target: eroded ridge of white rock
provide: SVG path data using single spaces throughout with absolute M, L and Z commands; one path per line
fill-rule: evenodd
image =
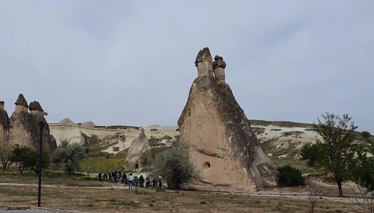
M 9 131 L 10 139 L 12 145 L 17 145 L 26 146 L 34 149 L 38 149 L 39 145 L 40 135 L 39 125 L 38 124 L 40 120 L 44 121 L 45 125 L 43 131 L 43 149 L 51 154 L 56 148 L 56 142 L 54 138 L 50 133 L 49 127 L 47 122 L 44 117 L 38 115 L 45 115 L 47 114 L 42 108 L 38 101 L 31 102 L 29 107 L 26 100 L 22 94 L 20 94 L 16 102 L 15 101 L 16 108 L 10 119 L 10 127 Z
M 132 143 L 127 153 L 125 164 L 125 169 L 128 170 L 140 170 L 138 171 L 145 169 L 149 167 L 154 163 L 155 159 L 154 155 L 148 140 L 144 132 L 144 128 L 141 128 L 138 136 Z M 145 157 L 148 160 L 144 160 Z M 148 165 L 143 165 L 145 163 Z
M 244 112 L 236 101 L 230 88 L 224 81 L 224 78 L 214 78 L 210 71 L 208 64 L 212 64 L 212 59 L 208 48 L 204 48 L 197 56 L 195 63 L 198 69 L 198 76 L 193 82 L 186 105 L 178 121 L 181 142 L 188 144 L 191 159 L 200 173 L 201 178 L 196 184 L 197 187 L 211 187 L 241 190 L 260 190 L 265 186 L 271 186 L 276 185 L 276 181 L 277 169 L 271 161 L 264 153 L 254 133 L 251 129 Z M 222 68 L 226 67 L 225 62 L 223 67 L 223 57 L 216 58 Z M 213 65 L 217 68 L 217 64 Z

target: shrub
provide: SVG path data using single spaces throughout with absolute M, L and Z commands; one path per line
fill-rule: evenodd
M 288 165 L 277 168 L 279 172 L 278 181 L 278 185 L 281 186 L 285 186 L 290 187 L 295 186 L 304 185 L 305 178 L 302 175 L 301 171 L 295 168 Z
M 70 174 L 75 171 L 80 169 L 80 162 L 85 156 L 85 149 L 77 143 L 71 144 L 62 143 L 62 145 L 58 147 L 57 148 L 53 153 L 52 156 L 53 163 L 57 166 L 63 166 L 66 171 Z
M 184 185 L 190 183 L 193 179 L 198 177 L 196 170 L 190 159 L 190 157 L 185 147 L 180 145 L 176 145 L 171 147 L 157 156 L 155 169 L 152 173 L 152 176 L 155 177 L 161 176 L 166 181 L 169 188 L 180 189 Z

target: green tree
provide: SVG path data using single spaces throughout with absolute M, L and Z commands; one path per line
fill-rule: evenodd
M 61 142 L 63 143 L 53 152 L 52 156 L 52 160 L 54 164 L 58 167 L 62 166 L 66 171 L 70 174 L 75 171 L 79 171 L 80 169 L 80 161 L 86 157 L 85 149 L 77 143 L 69 144 L 65 142 Z
M 278 185 L 281 186 L 285 186 L 290 187 L 304 185 L 305 178 L 302 176 L 302 172 L 299 170 L 295 168 L 288 165 L 277 168 L 279 172 L 278 177 Z
M 313 167 L 317 167 L 318 165 L 318 163 L 321 158 L 320 157 L 320 153 L 323 151 L 319 149 L 322 147 L 314 144 L 307 144 L 303 146 L 300 152 L 302 161 L 303 160 L 306 160 L 308 166 Z
M 169 188 L 180 189 L 184 185 L 189 183 L 195 178 L 199 178 L 196 170 L 190 159 L 190 157 L 186 148 L 186 147 L 179 145 L 175 145 L 158 155 L 156 159 L 156 163 L 154 171 L 152 172 L 152 176 L 156 177 L 161 176 L 166 181 Z
M 339 191 L 339 196 L 343 196 L 342 186 L 342 182 L 350 178 L 350 170 L 349 166 L 354 158 L 356 150 L 355 138 L 356 136 L 355 131 L 357 128 L 352 120 L 352 117 L 344 113 L 342 117 L 327 112 L 321 115 L 322 119 L 318 118 L 318 123 L 313 125 L 313 130 L 317 132 L 321 137 L 317 139 L 317 143 L 308 148 L 303 149 L 308 151 L 314 150 L 318 150 L 318 157 L 316 158 L 312 156 L 307 152 L 301 153 L 303 159 L 309 161 L 309 165 L 317 166 L 332 174 L 336 183 L 337 183 Z
M 374 137 L 368 132 L 365 131 L 361 133 L 361 139 L 359 145 L 357 149 L 355 158 L 351 160 L 350 168 L 352 179 L 357 183 L 371 191 L 374 191 L 374 157 L 371 155 L 374 154 Z
M 148 169 L 149 167 L 150 161 L 148 156 L 146 153 L 142 156 L 141 160 L 141 164 L 144 169 Z
M 39 169 L 39 155 L 38 151 L 30 149 L 29 147 L 21 146 L 17 144 L 11 152 L 11 154 L 9 158 L 10 162 L 13 163 L 18 164 L 18 169 L 21 174 L 26 170 L 28 169 L 32 170 L 36 173 L 38 173 Z M 43 151 L 42 156 L 42 168 L 44 169 L 48 169 L 50 164 L 50 158 L 48 153 Z

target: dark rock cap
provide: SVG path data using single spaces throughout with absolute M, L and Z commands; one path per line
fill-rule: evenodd
M 4 101 L 0 101 L 0 105 L 5 105 L 5 102 Z
M 209 49 L 210 48 L 206 47 L 199 51 L 199 52 L 196 57 L 195 64 L 196 67 L 198 63 L 205 61 L 207 61 L 211 62 L 212 60 L 211 54 Z
M 214 58 L 215 61 L 222 60 L 223 60 L 223 57 L 221 56 L 216 55 Z
M 223 62 L 223 57 L 221 56 L 216 55 L 214 58 L 215 61 L 212 63 L 213 67 L 213 69 L 215 69 L 219 67 L 223 68 L 224 69 L 226 68 L 226 64 L 224 60 Z
M 31 102 L 29 106 L 29 110 L 31 111 L 35 110 L 36 111 L 44 112 L 44 111 L 39 102 L 35 101 L 34 101 L 32 102 Z
M 28 104 L 26 100 L 23 95 L 24 94 L 19 94 L 17 101 L 16 100 L 15 105 L 18 105 L 25 106 L 27 109 L 28 105 Z

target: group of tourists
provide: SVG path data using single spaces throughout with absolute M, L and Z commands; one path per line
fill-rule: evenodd
M 121 184 L 128 185 L 129 189 L 132 189 L 133 187 L 138 188 L 151 188 L 149 187 L 158 188 L 162 188 L 163 182 L 161 175 L 160 177 L 159 175 L 158 179 L 154 178 L 152 180 L 148 177 L 144 178 L 143 175 L 137 176 L 136 176 L 131 173 L 128 176 L 125 172 L 121 173 L 121 171 L 117 172 L 118 171 L 111 171 L 113 172 L 103 173 L 99 172 L 98 177 L 100 181 L 105 180 L 113 181 L 113 182 Z

